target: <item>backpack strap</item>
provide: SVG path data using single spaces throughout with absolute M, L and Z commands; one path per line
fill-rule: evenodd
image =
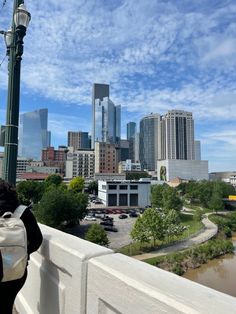
M 20 218 L 24 212 L 27 207 L 28 206 L 22 205 L 20 205 L 15 209 L 14 214 L 15 219 L 16 218 Z

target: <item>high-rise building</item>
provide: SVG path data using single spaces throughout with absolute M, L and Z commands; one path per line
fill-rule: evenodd
M 134 158 L 135 162 L 139 162 L 140 159 L 139 154 L 139 141 L 140 141 L 139 137 L 139 133 L 136 133 L 135 135 L 135 139 L 134 152 L 135 150 L 134 154 Z
M 117 147 L 115 144 L 111 144 L 102 142 L 95 142 L 95 173 L 117 173 L 118 168 L 118 164 Z
M 162 117 L 161 124 L 161 134 L 162 134 L 160 143 L 161 147 L 161 155 L 159 159 L 172 159 L 191 160 L 195 160 L 194 137 L 194 121 L 191 112 L 187 112 L 182 110 L 172 110 L 167 112 L 167 114 Z
M 103 84 L 93 84 L 92 107 L 93 105 L 93 116 L 92 139 L 92 148 L 96 147 L 95 146 L 95 142 L 116 143 L 120 140 L 120 123 L 121 106 L 115 106 L 109 97 L 109 85 Z
M 130 148 L 129 144 L 130 144 L 128 140 L 122 139 L 119 142 L 119 148 L 118 157 L 118 161 L 124 161 L 128 159 L 129 159 L 130 153 Z
M 201 160 L 201 144 L 200 140 L 196 140 L 194 141 L 195 155 L 195 160 Z
M 131 138 L 135 138 L 136 130 L 136 123 L 134 122 L 129 122 L 127 125 L 127 140 L 130 140 Z
M 160 137 L 161 139 L 160 128 L 161 116 L 158 114 L 150 114 L 142 119 L 140 122 L 140 144 L 139 148 L 140 154 L 140 160 L 141 166 L 143 170 L 147 170 L 154 171 L 156 168 L 156 162 L 160 157 Z
M 43 148 L 50 146 L 50 133 L 48 130 L 48 109 L 40 109 L 32 112 L 28 112 L 20 115 L 19 134 L 19 147 L 18 154 L 19 156 L 37 160 L 41 160 L 41 152 Z
M 72 147 L 75 149 L 73 150 L 82 149 L 90 149 L 90 140 L 88 132 L 84 132 L 80 131 L 77 132 L 73 131 L 68 131 L 68 147 Z

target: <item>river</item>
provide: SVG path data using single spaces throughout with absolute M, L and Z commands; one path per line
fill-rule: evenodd
M 236 234 L 234 234 L 233 241 L 235 249 L 234 254 L 227 254 L 222 257 L 217 258 L 207 263 L 196 269 L 191 269 L 186 272 L 183 276 L 184 277 L 191 280 L 214 289 L 233 296 L 236 297 Z

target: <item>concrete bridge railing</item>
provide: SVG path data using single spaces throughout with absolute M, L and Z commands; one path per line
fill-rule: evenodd
M 16 309 L 21 314 L 102 314 L 156 314 L 163 313 L 174 314 L 178 313 L 193 314 L 199 313 L 214 314 L 236 313 L 236 298 L 224 294 L 200 285 L 121 254 L 117 254 L 108 249 L 64 233 L 44 225 L 40 225 L 44 238 L 43 244 L 39 251 L 32 255 L 29 265 L 27 282 L 17 298 L 16 303 Z

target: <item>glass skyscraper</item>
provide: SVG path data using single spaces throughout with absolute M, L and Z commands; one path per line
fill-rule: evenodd
M 129 122 L 127 125 L 127 140 L 130 140 L 131 138 L 135 138 L 136 128 L 136 123 L 134 122 Z
M 121 110 L 121 106 L 115 106 L 113 102 L 109 99 L 109 85 L 101 84 L 93 84 L 93 97 L 92 101 L 93 109 L 93 119 L 92 142 L 92 148 L 94 148 L 94 142 L 102 142 L 114 144 L 118 142 L 120 138 Z
M 19 143 L 18 156 L 25 157 L 31 159 L 37 160 L 41 160 L 42 153 L 42 149 L 50 146 L 50 133 L 48 130 L 48 109 L 40 109 L 32 112 L 28 112 L 20 115 L 19 132 Z
M 161 135 L 160 130 L 160 126 L 161 116 L 158 114 L 149 114 L 151 115 L 145 117 L 140 121 L 139 148 L 140 156 L 140 160 L 141 166 L 143 170 L 147 170 L 154 171 L 156 168 L 156 162 L 159 158 L 160 154 L 160 137 Z

